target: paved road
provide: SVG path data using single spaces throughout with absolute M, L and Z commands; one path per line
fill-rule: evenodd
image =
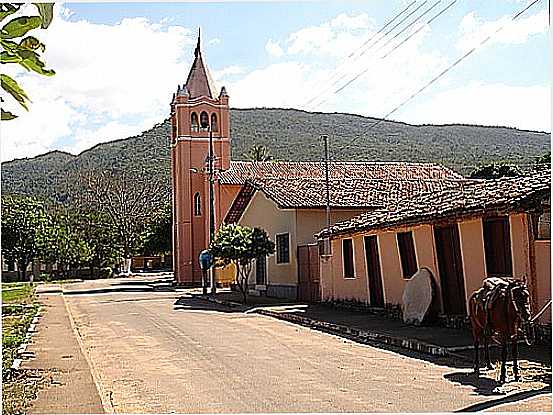
M 464 381 L 469 370 L 442 366 L 364 345 L 259 315 L 227 312 L 221 307 L 191 299 L 175 305 L 176 293 L 118 293 L 64 296 L 96 376 L 99 391 L 105 402 L 110 402 L 113 411 L 130 413 L 191 412 L 195 413 L 308 412 L 419 412 L 433 411 L 448 412 L 486 401 L 490 398 L 474 392 L 474 387 Z

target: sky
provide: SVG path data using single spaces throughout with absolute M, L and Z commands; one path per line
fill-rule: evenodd
M 61 150 L 77 154 L 99 143 L 139 134 L 168 117 L 171 98 L 178 85 L 185 82 L 192 61 L 199 27 L 204 58 L 217 85 L 227 87 L 231 108 L 281 107 L 323 112 L 343 112 L 390 119 L 415 124 L 437 124 L 458 123 L 501 126 L 551 132 L 550 58 L 548 0 L 541 0 L 513 21 L 512 17 L 533 1 L 523 0 L 360 0 L 356 1 L 309 1 L 122 3 L 56 3 L 53 22 L 48 29 L 29 32 L 47 45 L 43 56 L 47 67 L 57 71 L 54 77 L 39 76 L 15 65 L 2 65 L 2 70 L 16 79 L 32 100 L 29 113 L 3 93 L 5 108 L 19 115 L 17 119 L 0 124 L 2 161 L 35 156 L 53 150 Z M 421 89 L 475 46 L 476 50 L 426 88 Z M 28 5 L 27 14 L 34 14 L 34 8 Z M 482 43 L 492 33 L 490 40 Z

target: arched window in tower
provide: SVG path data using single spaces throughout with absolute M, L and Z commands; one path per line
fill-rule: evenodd
M 200 115 L 200 126 L 202 131 L 206 131 L 208 129 L 209 125 L 209 116 L 207 112 L 203 111 L 202 111 Z
M 214 112 L 211 116 L 211 131 L 216 132 L 218 132 L 218 129 L 217 116 Z
M 192 132 L 196 132 L 199 131 L 199 127 L 198 118 L 197 114 L 194 111 L 191 116 L 191 130 Z
M 199 192 L 196 192 L 194 196 L 194 215 L 197 216 L 201 216 L 201 197 Z

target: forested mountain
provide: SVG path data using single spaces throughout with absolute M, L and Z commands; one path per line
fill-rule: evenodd
M 550 150 L 550 133 L 519 130 L 513 128 L 465 125 L 412 125 L 349 114 L 335 113 L 312 113 L 291 109 L 264 109 L 231 109 L 231 120 L 232 158 L 236 160 L 244 159 L 243 155 L 252 145 L 265 145 L 277 160 L 321 160 L 323 147 L 319 135 L 328 134 L 330 138 L 331 156 L 337 160 L 440 162 L 466 175 L 474 166 L 488 162 L 499 161 L 524 165 L 533 162 L 536 157 Z M 55 151 L 29 159 L 21 159 L 2 163 L 2 193 L 19 193 L 56 198 L 63 201 L 78 183 L 73 182 L 76 171 L 91 168 L 147 171 L 153 179 L 170 183 L 170 169 L 169 146 L 170 123 L 167 119 L 139 135 L 98 145 L 76 156 L 59 151 Z M 348 145 L 355 139 L 354 145 Z

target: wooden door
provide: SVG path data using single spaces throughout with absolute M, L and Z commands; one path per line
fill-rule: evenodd
M 266 260 L 266 256 L 261 256 L 256 259 L 255 267 L 256 279 L 256 285 L 265 285 L 266 283 L 266 269 L 267 265 Z
M 437 258 L 441 284 L 442 300 L 444 313 L 449 315 L 466 314 L 466 298 L 464 284 L 463 269 L 458 229 L 457 225 L 453 224 L 434 228 Z
M 315 302 L 320 301 L 320 281 L 319 258 L 318 245 L 315 244 L 309 245 L 298 246 L 297 258 L 298 262 L 298 300 L 308 302 Z
M 513 277 L 511 253 L 510 230 L 508 217 L 504 217 L 498 217 L 488 218 L 483 221 L 484 244 L 486 260 L 487 277 Z
M 366 259 L 367 269 L 367 275 L 369 291 L 369 302 L 370 306 L 379 307 L 384 307 L 384 297 L 381 274 L 380 262 L 379 258 L 377 236 L 364 236 L 364 242 Z

